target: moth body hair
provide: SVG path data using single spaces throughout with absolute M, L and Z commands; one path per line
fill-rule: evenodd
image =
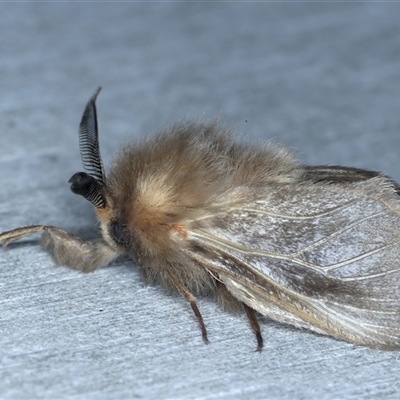
M 43 231 L 40 243 L 53 256 L 56 263 L 84 272 L 92 271 L 107 265 L 120 256 L 132 257 L 147 282 L 160 284 L 169 291 L 177 291 L 189 302 L 201 329 L 203 340 L 208 343 L 206 327 L 194 296 L 203 295 L 213 296 L 224 310 L 235 313 L 245 311 L 257 339 L 257 350 L 261 351 L 263 342 L 255 311 L 278 321 L 357 344 L 384 350 L 400 350 L 400 204 L 398 183 L 378 172 L 339 166 L 310 166 L 300 164 L 290 152 L 277 145 L 234 141 L 234 133 L 219 123 L 179 123 L 162 132 L 123 147 L 113 159 L 109 173 L 105 175 L 99 148 L 96 103 L 99 88 L 87 104 L 80 124 L 79 141 L 82 163 L 87 171 L 74 174 L 69 181 L 73 192 L 84 197 L 94 205 L 103 238 L 92 242 L 53 226 L 41 225 L 22 227 L 0 234 L 3 246 L 33 233 Z
M 98 214 L 103 230 L 107 234 L 110 221 L 117 221 L 123 227 L 128 244 L 124 249 L 133 258 L 139 253 L 146 278 L 170 286 L 161 264 L 168 262 L 188 289 L 198 294 L 204 294 L 214 287 L 214 279 L 204 268 L 192 262 L 183 250 L 191 245 L 187 238 L 187 224 L 224 211 L 240 200 L 240 196 L 246 196 L 249 189 L 257 190 L 258 185 L 278 181 L 282 174 L 285 181 L 294 180 L 298 174 L 295 162 L 286 151 L 277 147 L 257 146 L 240 146 L 232 144 L 231 135 L 217 124 L 208 125 L 189 123 L 173 126 L 171 130 L 163 132 L 155 137 L 124 148 L 113 161 L 107 183 L 107 200 L 110 204 L 110 211 L 106 214 L 101 210 Z M 108 244 L 113 245 L 113 239 L 108 237 Z

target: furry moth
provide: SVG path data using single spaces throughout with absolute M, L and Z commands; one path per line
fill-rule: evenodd
M 93 204 L 101 226 L 102 240 L 89 241 L 53 226 L 41 225 L 22 227 L 0 234 L 2 246 L 36 232 L 43 231 L 40 243 L 54 258 L 56 263 L 86 272 L 105 266 L 121 255 L 129 255 L 136 263 L 147 280 L 178 291 L 190 304 L 201 328 L 203 339 L 207 343 L 207 332 L 194 295 L 214 295 L 223 309 L 244 309 L 256 335 L 259 352 L 263 343 L 255 311 L 278 321 L 368 347 L 387 350 L 400 350 L 400 209 L 399 186 L 391 179 L 378 172 L 335 166 L 307 166 L 299 164 L 287 150 L 276 146 L 241 144 L 233 141 L 229 131 L 216 124 L 183 123 L 144 141 L 124 147 L 117 155 L 106 177 L 99 150 L 96 102 L 99 88 L 87 104 L 80 124 L 79 141 L 82 163 L 87 172 L 77 172 L 69 181 L 73 192 L 83 196 Z

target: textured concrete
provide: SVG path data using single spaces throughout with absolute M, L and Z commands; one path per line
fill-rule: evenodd
M 291 147 L 302 161 L 312 164 L 342 164 L 381 170 L 399 180 L 400 118 L 400 3 L 150 3 L 4 3 L 0 4 L 0 231 L 23 225 L 40 223 L 53 224 L 86 236 L 96 236 L 95 219 L 90 204 L 70 192 L 67 179 L 81 168 L 76 130 L 85 103 L 98 85 L 104 86 L 98 101 L 102 153 L 106 166 L 114 152 L 123 142 L 155 131 L 179 119 L 221 119 L 251 140 L 272 139 Z M 50 257 L 41 250 L 35 237 L 0 252 L 0 399 L 119 399 L 123 398 L 186 399 L 278 398 L 283 399 L 354 399 L 399 398 L 400 353 L 375 351 L 261 320 L 266 345 L 262 354 L 255 353 L 256 342 L 245 318 L 223 314 L 210 299 L 198 299 L 212 342 L 204 346 L 195 318 L 185 300 L 144 284 L 133 263 L 123 259 L 108 268 L 86 275 L 54 266 Z

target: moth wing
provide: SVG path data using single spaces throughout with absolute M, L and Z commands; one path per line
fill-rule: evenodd
M 221 279 L 232 294 L 244 303 L 272 319 L 373 348 L 400 349 L 400 200 L 391 181 L 383 177 L 375 177 L 366 181 L 336 185 L 321 183 L 282 184 L 250 195 L 250 199 L 233 201 L 222 206 L 210 215 L 192 222 L 188 225 L 189 255 L 192 259 Z

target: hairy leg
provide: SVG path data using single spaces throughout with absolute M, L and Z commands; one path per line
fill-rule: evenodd
M 52 226 L 37 225 L 19 228 L 0 234 L 0 240 L 5 248 L 9 243 L 34 233 L 44 231 L 40 241 L 41 245 L 53 256 L 58 265 L 64 265 L 73 269 L 85 272 L 89 272 L 107 265 L 121 254 L 109 246 L 103 240 L 90 241 L 75 235 L 73 235 L 59 228 Z

